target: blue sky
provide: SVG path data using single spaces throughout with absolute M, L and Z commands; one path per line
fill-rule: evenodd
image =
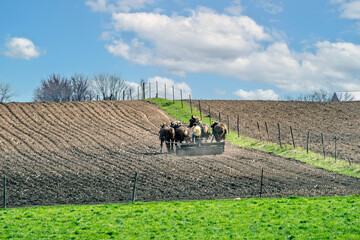
M 191 94 L 194 98 L 209 99 L 276 99 L 289 95 L 294 95 L 320 89 L 330 91 L 347 91 L 360 90 L 360 0 L 318 0 L 314 1 L 256 0 L 213 1 L 203 0 L 194 1 L 186 0 L 39 0 L 32 1 L 22 0 L 1 0 L 0 5 L 0 83 L 9 83 L 16 94 L 12 101 L 32 101 L 33 90 L 40 85 L 40 81 L 53 73 L 69 76 L 79 73 L 89 76 L 103 72 L 119 74 L 125 81 L 137 83 L 142 79 L 153 83 L 158 82 L 160 87 L 166 84 L 183 90 L 185 95 Z

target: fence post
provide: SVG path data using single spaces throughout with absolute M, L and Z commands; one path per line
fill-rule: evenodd
M 308 130 L 307 137 L 307 146 L 306 144 L 307 153 L 308 155 L 309 148 L 308 150 L 309 144 L 309 132 Z
M 337 148 L 337 140 L 336 142 L 337 139 L 335 135 L 334 139 L 335 147 L 334 157 L 335 155 L 335 161 L 336 163 L 337 154 L 336 156 Z
M 261 174 L 260 189 L 260 199 L 262 197 L 262 193 L 263 181 L 263 167 L 261 170 Z
M 182 93 L 182 89 L 180 89 L 181 105 L 183 109 L 183 104 Z
M 156 80 L 156 98 L 158 98 L 158 82 Z
M 268 129 L 267 122 L 265 122 L 265 126 L 268 140 L 270 143 L 269 133 Z
M 6 206 L 6 178 L 4 175 L 3 180 L 3 207 L 5 210 Z
M 240 135 L 239 132 L 239 113 L 237 116 L 237 129 L 238 139 Z
M 321 132 L 321 138 L 322 146 L 324 158 L 325 161 L 325 151 L 324 144 L 323 135 Z
M 134 100 L 132 98 L 132 91 L 130 87 L 129 91 L 130 95 L 130 100 Z
M 262 141 L 261 136 L 260 128 L 259 123 L 257 120 L 257 125 L 259 136 L 260 141 Z
M 209 123 L 211 126 L 211 116 L 210 105 L 208 106 L 209 118 Z
M 199 106 L 200 116 L 201 121 L 202 119 L 202 113 L 200 100 L 198 100 Z
M 135 194 L 136 188 L 137 176 L 137 172 L 135 173 L 134 182 L 132 194 L 132 202 L 135 202 Z
M 281 136 L 280 125 L 278 122 L 278 136 L 280 147 L 281 148 L 282 147 L 281 140 Z
M 293 146 L 295 150 L 295 145 L 293 133 L 292 128 L 290 125 L 290 129 L 292 140 Z
M 125 89 L 123 92 L 123 100 L 125 100 Z M 110 98 L 110 100 L 111 100 L 111 99 Z
M 189 94 L 190 105 L 191 111 L 191 115 L 193 111 L 192 110 L 192 104 L 191 95 Z
M 221 113 L 219 111 L 219 122 L 221 122 Z
M 172 86 L 173 98 L 173 103 L 175 103 L 174 92 L 174 85 Z
M 138 92 L 137 97 L 139 101 L 140 99 L 140 87 L 138 85 Z

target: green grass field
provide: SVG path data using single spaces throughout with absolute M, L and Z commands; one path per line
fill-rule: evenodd
M 168 202 L 159 202 L 124 204 L 73 206 L 63 206 L 24 208 L 0 210 L 0 239 L 360 239 L 360 196 L 351 196 L 347 197 L 313 198 L 255 199 L 200 201 Z
M 284 145 L 280 148 L 278 144 L 262 141 L 245 136 L 238 137 L 236 133 L 229 133 L 226 140 L 241 147 L 252 148 L 268 152 L 271 152 L 281 156 L 292 158 L 327 170 L 337 172 L 343 174 L 360 178 L 360 165 L 352 163 L 350 167 L 349 162 L 338 158 L 336 161 L 332 158 L 328 157 L 324 159 L 322 155 L 309 151 L 308 155 L 305 149 L 298 147 L 295 149 L 289 145 Z M 187 102 L 183 102 L 183 108 L 181 105 L 180 101 L 172 101 L 160 98 L 148 99 L 156 104 L 170 116 L 181 121 L 188 123 L 192 114 L 200 116 L 200 112 L 195 107 L 192 112 L 189 105 Z M 204 122 L 209 124 L 209 120 L 204 118 Z

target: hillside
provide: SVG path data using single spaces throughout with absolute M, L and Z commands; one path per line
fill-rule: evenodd
M 261 167 L 264 169 L 264 185 L 263 189 L 265 197 L 343 195 L 358 194 L 360 179 L 349 177 L 315 168 L 300 162 L 251 149 L 243 149 L 227 143 L 225 153 L 219 156 L 181 157 L 159 153 L 160 147 L 158 136 L 159 127 L 162 122 L 171 122 L 170 118 L 155 105 L 144 101 L 100 101 L 96 102 L 32 103 L 12 103 L 0 104 L 0 176 L 7 176 L 7 198 L 9 207 L 35 205 L 75 204 L 115 202 L 125 202 L 130 201 L 134 174 L 138 171 L 137 199 L 141 201 L 230 198 L 241 197 L 259 197 Z

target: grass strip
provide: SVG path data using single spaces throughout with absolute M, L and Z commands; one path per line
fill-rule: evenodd
M 303 198 L 297 197 L 278 199 L 251 199 L 229 200 L 168 202 L 157 202 L 125 204 L 37 207 L 0 210 L 0 239 L 358 239 L 360 235 L 360 196 Z
M 227 135 L 227 141 L 232 143 L 241 147 L 251 148 L 273 153 L 277 155 L 298 160 L 326 170 L 340 173 L 346 175 L 360 178 L 360 165 L 353 163 L 350 166 L 348 161 L 340 159 L 336 159 L 329 157 L 323 158 L 323 155 L 310 151 L 307 155 L 306 149 L 298 147 L 295 149 L 290 145 L 282 145 L 282 147 L 275 143 L 262 141 L 241 135 L 239 138 L 236 134 L 232 133 Z M 192 113 L 193 114 L 200 117 L 200 111 L 193 105 L 192 112 L 188 102 L 184 101 L 182 106 L 180 101 L 172 101 L 160 98 L 147 99 L 156 104 L 170 116 L 183 122 L 188 123 Z M 210 123 L 209 118 L 203 118 L 203 122 Z

